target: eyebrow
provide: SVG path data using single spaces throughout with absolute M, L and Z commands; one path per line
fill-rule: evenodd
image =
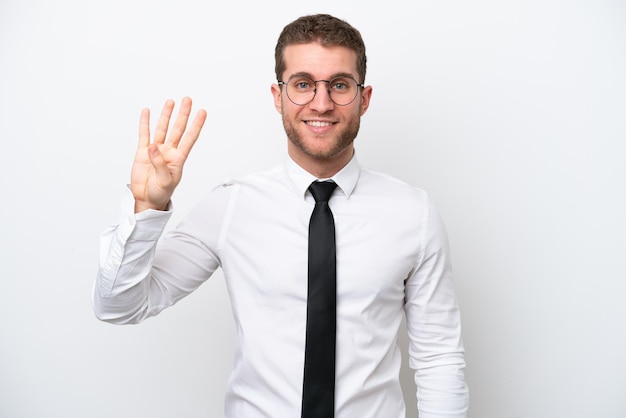
M 339 72 L 332 75 L 327 80 L 331 80 L 335 78 L 342 77 L 346 77 L 351 78 L 357 81 L 358 83 L 358 81 L 352 74 L 343 72 Z M 293 77 L 302 77 L 302 76 L 310 78 L 312 80 L 314 80 L 314 78 L 310 73 L 306 72 L 298 72 L 289 76 L 288 79 L 292 78 Z

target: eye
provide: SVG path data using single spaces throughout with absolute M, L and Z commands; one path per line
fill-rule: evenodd
M 344 93 L 350 91 L 353 83 L 350 79 L 342 78 L 336 78 L 338 79 L 333 79 L 330 84 L 330 89 L 339 93 Z
M 312 80 L 305 78 L 297 78 L 290 81 L 289 84 L 293 86 L 293 88 L 299 91 L 306 91 L 314 89 L 314 84 Z

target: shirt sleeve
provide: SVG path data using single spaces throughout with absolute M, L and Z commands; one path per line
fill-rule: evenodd
M 129 189 L 122 200 L 118 222 L 105 230 L 100 239 L 99 267 L 93 289 L 92 303 L 95 315 L 100 320 L 117 324 L 138 323 L 172 305 L 193 291 L 209 278 L 219 266 L 217 243 L 229 194 L 219 190 L 214 190 L 192 210 L 178 226 L 164 234 L 164 230 L 171 215 L 171 207 L 166 211 L 150 210 L 134 215 L 134 199 Z
M 461 331 L 460 313 L 455 293 L 446 231 L 438 214 L 427 196 L 421 236 L 422 250 L 418 263 L 407 280 L 405 290 L 405 308 L 409 341 L 409 365 L 415 372 L 419 418 L 466 418 L 469 400 L 468 390 L 464 377 L 465 360 Z

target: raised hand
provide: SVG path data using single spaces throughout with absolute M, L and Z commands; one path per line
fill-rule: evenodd
M 131 174 L 131 189 L 135 199 L 135 213 L 149 209 L 164 210 L 167 206 L 176 187 L 181 180 L 183 167 L 186 160 L 201 131 L 206 118 L 206 111 L 202 109 L 198 111 L 191 125 L 187 127 L 193 101 L 188 97 L 182 99 L 179 112 L 168 135 L 169 122 L 175 105 L 173 100 L 166 101 L 156 126 L 156 130 L 152 143 L 150 136 L 150 109 L 143 109 L 140 116 L 139 139 Z

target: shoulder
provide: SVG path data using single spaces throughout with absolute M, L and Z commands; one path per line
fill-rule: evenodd
M 210 191 L 211 193 L 226 194 L 231 193 L 233 189 L 246 188 L 255 188 L 262 187 L 277 181 L 283 177 L 282 172 L 280 167 L 276 167 L 263 171 L 258 171 L 245 174 L 240 176 L 226 177 L 216 184 L 213 185 Z
M 290 192 L 289 186 L 284 171 L 280 166 L 269 170 L 253 172 L 237 177 L 232 177 L 226 178 L 212 188 L 209 195 L 219 199 L 228 200 L 230 205 L 238 204 L 253 205 L 257 205 L 263 202 L 284 198 L 285 194 Z
M 376 195 L 382 198 L 408 200 L 421 204 L 427 203 L 430 199 L 427 191 L 422 188 L 414 186 L 389 174 L 378 171 L 365 167 L 361 167 L 361 169 L 358 186 L 359 192 Z

